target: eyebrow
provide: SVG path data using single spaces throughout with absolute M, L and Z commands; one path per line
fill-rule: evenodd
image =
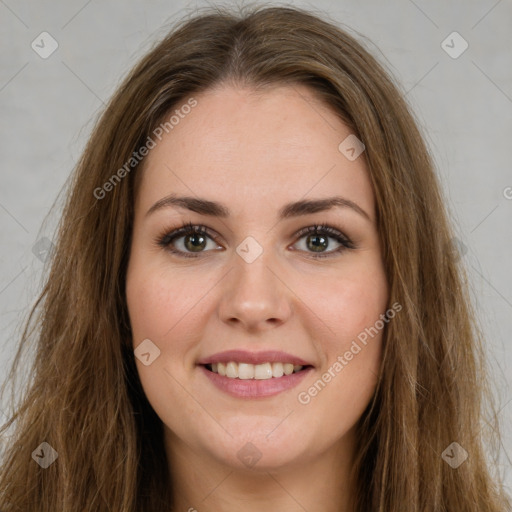
M 301 200 L 284 205 L 280 210 L 278 214 L 279 219 L 286 219 L 315 213 L 329 210 L 335 207 L 350 208 L 371 222 L 369 215 L 358 205 L 354 202 L 340 196 L 335 196 L 326 198 L 309 200 Z M 229 217 L 231 214 L 230 210 L 224 205 L 216 202 L 201 198 L 186 196 L 179 196 L 172 194 L 159 200 L 150 208 L 146 214 L 147 216 L 160 209 L 173 206 L 190 210 L 199 214 L 216 217 L 225 218 Z

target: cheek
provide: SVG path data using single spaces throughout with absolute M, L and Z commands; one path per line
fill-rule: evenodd
M 387 285 L 383 268 L 377 265 L 369 269 L 347 268 L 347 271 L 313 280 L 305 279 L 299 295 L 305 304 L 316 316 L 321 334 L 333 347 L 339 350 L 367 328 L 375 324 L 381 313 L 385 312 L 388 298 Z
M 190 275 L 186 276 L 174 271 L 171 275 L 167 272 L 156 269 L 141 272 L 135 268 L 128 275 L 126 289 L 128 306 L 135 344 L 146 337 L 162 341 L 177 331 L 183 330 L 183 326 L 198 312 L 198 307 L 205 292 L 208 287 L 208 283 L 203 283 L 197 287 L 195 281 L 191 282 Z
M 197 413 L 187 395 L 178 383 L 183 382 L 186 370 L 187 356 L 191 340 L 198 335 L 193 328 L 199 324 L 194 317 L 195 307 L 204 293 L 194 292 L 194 287 L 187 283 L 185 278 L 180 279 L 179 273 L 174 273 L 172 278 L 160 269 L 133 265 L 127 274 L 126 293 L 130 320 L 133 336 L 132 344 L 134 349 L 144 340 L 148 339 L 157 346 L 160 351 L 159 355 L 148 365 L 143 364 L 139 358 L 135 358 L 138 374 L 147 399 L 160 418 L 168 425 L 172 425 L 174 421 L 173 409 L 168 407 L 170 403 L 179 403 L 181 414 Z
M 333 278 L 318 281 L 318 285 L 302 291 L 303 296 L 307 297 L 307 302 L 318 318 L 317 324 L 319 333 L 316 342 L 322 353 L 322 365 L 320 377 L 309 389 L 300 389 L 305 393 L 298 399 L 301 404 L 316 403 L 315 407 L 330 409 L 333 402 L 341 405 L 329 418 L 333 421 L 331 427 L 335 430 L 342 425 L 347 426 L 354 422 L 363 412 L 375 389 L 381 361 L 383 332 L 386 324 L 381 320 L 381 314 L 385 313 L 388 299 L 388 289 L 383 267 L 376 262 L 373 266 L 353 267 Z

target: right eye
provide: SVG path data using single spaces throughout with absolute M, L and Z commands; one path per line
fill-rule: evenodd
M 214 234 L 210 234 L 210 229 L 202 225 L 195 225 L 188 223 L 179 228 L 158 237 L 156 241 L 158 245 L 165 248 L 175 254 L 185 257 L 198 257 L 200 253 L 205 252 L 208 242 L 208 238 L 213 242 L 215 238 Z M 180 241 L 182 248 L 176 248 L 177 241 Z

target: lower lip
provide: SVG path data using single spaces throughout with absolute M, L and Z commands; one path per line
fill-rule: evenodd
M 223 376 L 209 370 L 204 366 L 200 365 L 201 369 L 208 379 L 219 389 L 234 397 L 241 398 L 259 398 L 273 396 L 297 386 L 313 369 L 312 366 L 299 372 L 277 378 L 272 378 L 263 380 L 230 378 Z

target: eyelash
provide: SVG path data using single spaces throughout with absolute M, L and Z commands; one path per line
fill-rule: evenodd
M 176 250 L 171 244 L 176 240 L 184 236 L 192 234 L 198 234 L 207 236 L 217 243 L 216 237 L 205 225 L 195 225 L 189 222 L 176 229 L 171 231 L 167 231 L 162 235 L 156 237 L 155 242 L 158 246 L 162 247 L 181 257 L 192 258 L 196 258 L 200 256 L 201 252 L 194 254 Z M 294 235 L 295 237 L 302 238 L 306 235 L 312 234 L 319 235 L 327 235 L 341 244 L 340 248 L 324 253 L 308 253 L 314 258 L 327 258 L 334 254 L 341 253 L 348 249 L 354 249 L 355 247 L 351 240 L 338 230 L 326 224 L 315 224 L 315 225 L 304 228 Z

